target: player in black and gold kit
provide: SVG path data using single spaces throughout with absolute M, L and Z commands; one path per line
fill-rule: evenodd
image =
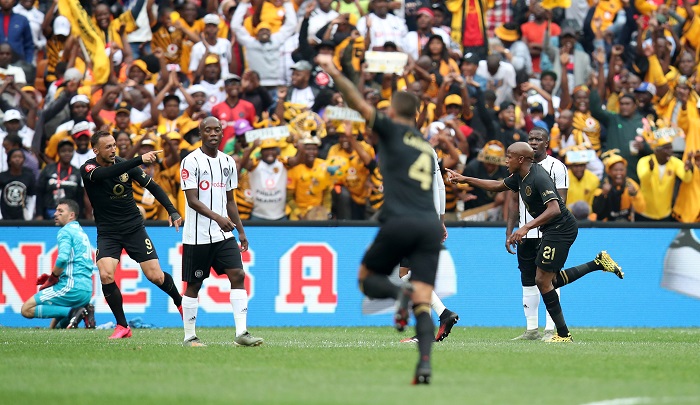
M 395 316 L 395 326 L 401 331 L 405 329 L 408 319 L 408 304 L 412 300 L 420 356 L 413 380 L 414 384 L 429 383 L 431 373 L 430 354 L 434 337 L 434 327 L 430 315 L 430 301 L 435 280 L 443 230 L 435 209 L 433 198 L 433 183 L 434 163 L 432 147 L 415 127 L 415 116 L 420 102 L 412 93 L 400 92 L 394 94 L 387 116 L 376 111 L 363 97 L 350 81 L 335 66 L 330 55 L 319 55 L 316 62 L 332 77 L 348 106 L 359 112 L 379 136 L 379 166 L 383 179 L 384 202 L 379 217 L 381 227 L 372 245 L 364 256 L 359 272 L 360 289 L 370 298 L 398 298 L 397 312 Z M 412 265 L 411 283 L 399 288 L 387 278 L 403 257 L 408 258 Z
M 132 181 L 136 181 L 151 192 L 155 198 L 168 210 L 170 226 L 174 225 L 178 231 L 182 221 L 180 216 L 165 193 L 139 166 L 156 162 L 159 151 L 153 151 L 126 161 L 116 156 L 116 142 L 110 133 L 105 131 L 96 131 L 91 140 L 96 157 L 87 161 L 80 169 L 86 191 L 93 207 L 97 230 L 97 250 L 96 259 L 101 279 L 104 296 L 117 321 L 117 326 L 114 333 L 110 338 L 126 338 L 132 335 L 125 318 L 121 293 L 114 280 L 114 274 L 123 249 L 139 264 L 147 278 L 170 296 L 181 313 L 181 297 L 170 274 L 164 273 L 160 267 L 154 245 L 146 232 L 142 216 L 137 207 L 133 196 Z
M 494 180 L 484 180 L 460 175 L 448 169 L 451 183 L 465 183 L 489 191 L 497 192 L 511 190 L 520 194 L 528 212 L 534 219 L 521 227 L 508 238 L 507 243 L 512 246 L 521 242 L 529 230 L 538 227 L 543 234 L 537 255 L 536 283 L 547 309 L 557 328 L 557 334 L 547 342 L 572 342 L 573 340 L 566 325 L 558 296 L 555 289 L 571 283 L 588 273 L 576 267 L 562 271 L 571 246 L 576 239 L 578 232 L 577 222 L 563 202 L 554 183 L 546 170 L 534 162 L 534 151 L 526 142 L 516 142 L 507 149 L 506 162 L 511 176 L 502 181 Z

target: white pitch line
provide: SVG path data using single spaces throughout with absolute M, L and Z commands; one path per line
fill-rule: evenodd
M 581 405 L 630 405 L 653 404 L 662 404 L 693 403 L 697 403 L 699 397 L 662 397 L 658 398 L 646 397 L 632 397 L 628 398 L 621 398 L 598 401 L 586 403 Z

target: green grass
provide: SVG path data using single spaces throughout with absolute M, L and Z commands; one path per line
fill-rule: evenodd
M 510 328 L 456 328 L 447 340 L 434 346 L 432 385 L 413 387 L 409 385 L 417 357 L 415 345 L 397 343 L 401 335 L 387 328 L 254 328 L 253 333 L 265 338 L 265 345 L 255 348 L 234 347 L 231 342 L 233 329 L 201 328 L 197 333 L 209 346 L 205 348 L 185 348 L 181 346 L 182 329 L 136 330 L 132 339 L 108 341 L 109 331 L 18 329 L 0 328 L 0 404 L 400 404 L 580 404 L 617 398 L 648 398 L 627 404 L 644 403 L 687 404 L 700 403 L 700 329 L 574 329 L 575 344 L 547 344 L 536 341 L 509 341 L 521 330 Z

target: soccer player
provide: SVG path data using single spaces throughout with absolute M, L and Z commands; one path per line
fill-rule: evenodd
M 434 150 L 433 157 L 435 169 L 433 175 L 433 195 L 434 205 L 443 227 L 443 233 L 441 241 L 443 244 L 447 237 L 448 233 L 444 225 L 445 204 L 446 200 L 444 180 L 439 166 L 437 153 Z M 452 327 L 458 322 L 459 316 L 455 313 L 447 309 L 437 294 L 433 291 L 431 295 L 431 299 L 430 303 L 431 307 L 439 316 L 440 325 L 437 333 L 435 337 L 435 341 L 443 341 L 451 332 Z M 409 260 L 405 258 L 400 261 L 399 275 L 403 281 L 410 281 L 410 269 L 411 265 Z M 411 343 L 418 342 L 417 336 L 401 340 L 402 343 Z
M 116 156 L 116 141 L 110 133 L 105 131 L 95 131 L 91 140 L 96 157 L 87 161 L 80 169 L 86 191 L 93 207 L 97 230 L 97 251 L 96 260 L 100 275 L 104 297 L 116 319 L 117 325 L 110 339 L 129 338 L 132 334 L 125 317 L 121 292 L 114 280 L 114 274 L 123 249 L 137 262 L 148 279 L 171 297 L 175 305 L 181 313 L 181 297 L 170 274 L 162 272 L 155 248 L 145 229 L 143 218 L 133 197 L 132 180 L 148 190 L 168 212 L 170 226 L 174 225 L 178 233 L 182 220 L 166 193 L 138 166 L 157 162 L 158 151 L 152 151 L 128 160 Z
M 538 317 L 540 298 L 539 290 L 536 285 L 536 260 L 543 233 L 537 228 L 531 228 L 517 247 L 518 266 L 521 272 L 521 282 L 523 290 L 523 307 L 527 325 L 526 331 L 512 340 L 539 340 L 547 341 L 554 336 L 555 324 L 547 312 L 544 336 L 540 336 L 538 328 Z M 569 181 L 566 166 L 558 160 L 548 155 L 546 151 L 549 140 L 549 134 L 547 130 L 540 127 L 535 127 L 528 133 L 528 143 L 534 151 L 534 162 L 540 165 L 548 174 L 554 183 L 562 202 L 566 204 Z M 511 193 L 512 197 L 506 233 L 507 240 L 511 235 L 519 220 L 520 227 L 534 219 L 528 212 L 521 196 L 517 193 Z M 621 278 L 623 273 L 606 251 L 600 251 L 593 261 L 577 266 L 584 270 L 603 270 L 614 272 Z M 510 245 L 506 242 L 506 249 L 511 253 Z
M 94 266 L 92 260 L 90 243 L 87 236 L 77 221 L 80 210 L 78 205 L 75 201 L 68 199 L 62 199 L 58 201 L 54 217 L 55 224 L 61 227 L 57 234 L 58 250 L 58 255 L 50 275 L 44 274 L 38 278 L 37 285 L 41 285 L 40 291 L 25 302 L 21 309 L 21 314 L 28 319 L 37 318 L 53 318 L 58 319 L 58 327 L 76 328 L 82 319 L 88 315 L 87 307 L 92 295 L 92 274 Z
M 532 221 L 523 225 L 506 240 L 509 247 L 522 242 L 524 237 L 530 229 L 539 228 L 542 235 L 536 258 L 536 283 L 547 309 L 555 324 L 557 332 L 548 342 L 574 342 L 565 322 L 559 299 L 555 289 L 573 282 L 591 272 L 575 268 L 561 271 L 566 261 L 568 253 L 578 234 L 577 222 L 564 203 L 547 171 L 540 165 L 534 162 L 535 151 L 526 143 L 517 142 L 508 147 L 506 161 L 511 176 L 502 181 L 486 180 L 463 176 L 448 169 L 450 181 L 454 183 L 465 183 L 488 191 L 499 192 L 509 190 L 520 193 L 528 213 L 533 217 Z
M 415 95 L 405 92 L 394 93 L 387 115 L 379 113 L 368 103 L 350 81 L 335 66 L 330 55 L 319 55 L 316 62 L 332 77 L 348 106 L 361 114 L 379 137 L 379 166 L 384 179 L 384 193 L 385 201 L 379 216 L 381 227 L 373 243 L 364 256 L 358 274 L 360 290 L 369 298 L 398 298 L 395 326 L 400 332 L 405 329 L 409 317 L 408 305 L 412 300 L 418 340 L 419 359 L 413 379 L 413 384 L 429 384 L 431 375 L 430 355 L 434 338 L 434 326 L 430 316 L 430 302 L 436 275 L 443 228 L 436 214 L 432 196 L 434 164 L 432 147 L 415 127 L 415 116 L 419 106 L 419 100 Z M 405 257 L 411 261 L 411 282 L 400 287 L 392 283 L 389 279 L 394 267 Z
M 248 241 L 238 211 L 233 192 L 238 182 L 236 165 L 232 157 L 218 150 L 223 137 L 222 123 L 216 118 L 208 117 L 202 120 L 199 127 L 203 145 L 184 158 L 181 165 L 181 183 L 187 202 L 186 222 L 183 230 L 182 278 L 187 284 L 183 299 L 183 318 L 185 335 L 183 346 L 205 346 L 196 335 L 195 330 L 198 307 L 198 293 L 204 280 L 209 277 L 211 267 L 218 274 L 226 274 L 231 284 L 230 299 L 233 311 L 236 333 L 234 344 L 242 346 L 258 346 L 263 343 L 263 339 L 251 335 L 247 329 L 248 296 L 244 286 L 245 275 L 240 252 L 248 250 Z M 240 249 L 232 232 L 236 227 L 241 245 Z

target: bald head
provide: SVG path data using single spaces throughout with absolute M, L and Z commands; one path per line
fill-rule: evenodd
M 200 130 L 202 130 L 208 125 L 206 124 L 220 125 L 220 121 L 215 117 L 211 117 L 211 116 L 203 119 L 200 124 Z
M 522 142 L 513 143 L 508 149 L 507 152 L 512 154 L 516 154 L 524 157 L 530 159 L 534 159 L 534 151 L 528 143 Z

